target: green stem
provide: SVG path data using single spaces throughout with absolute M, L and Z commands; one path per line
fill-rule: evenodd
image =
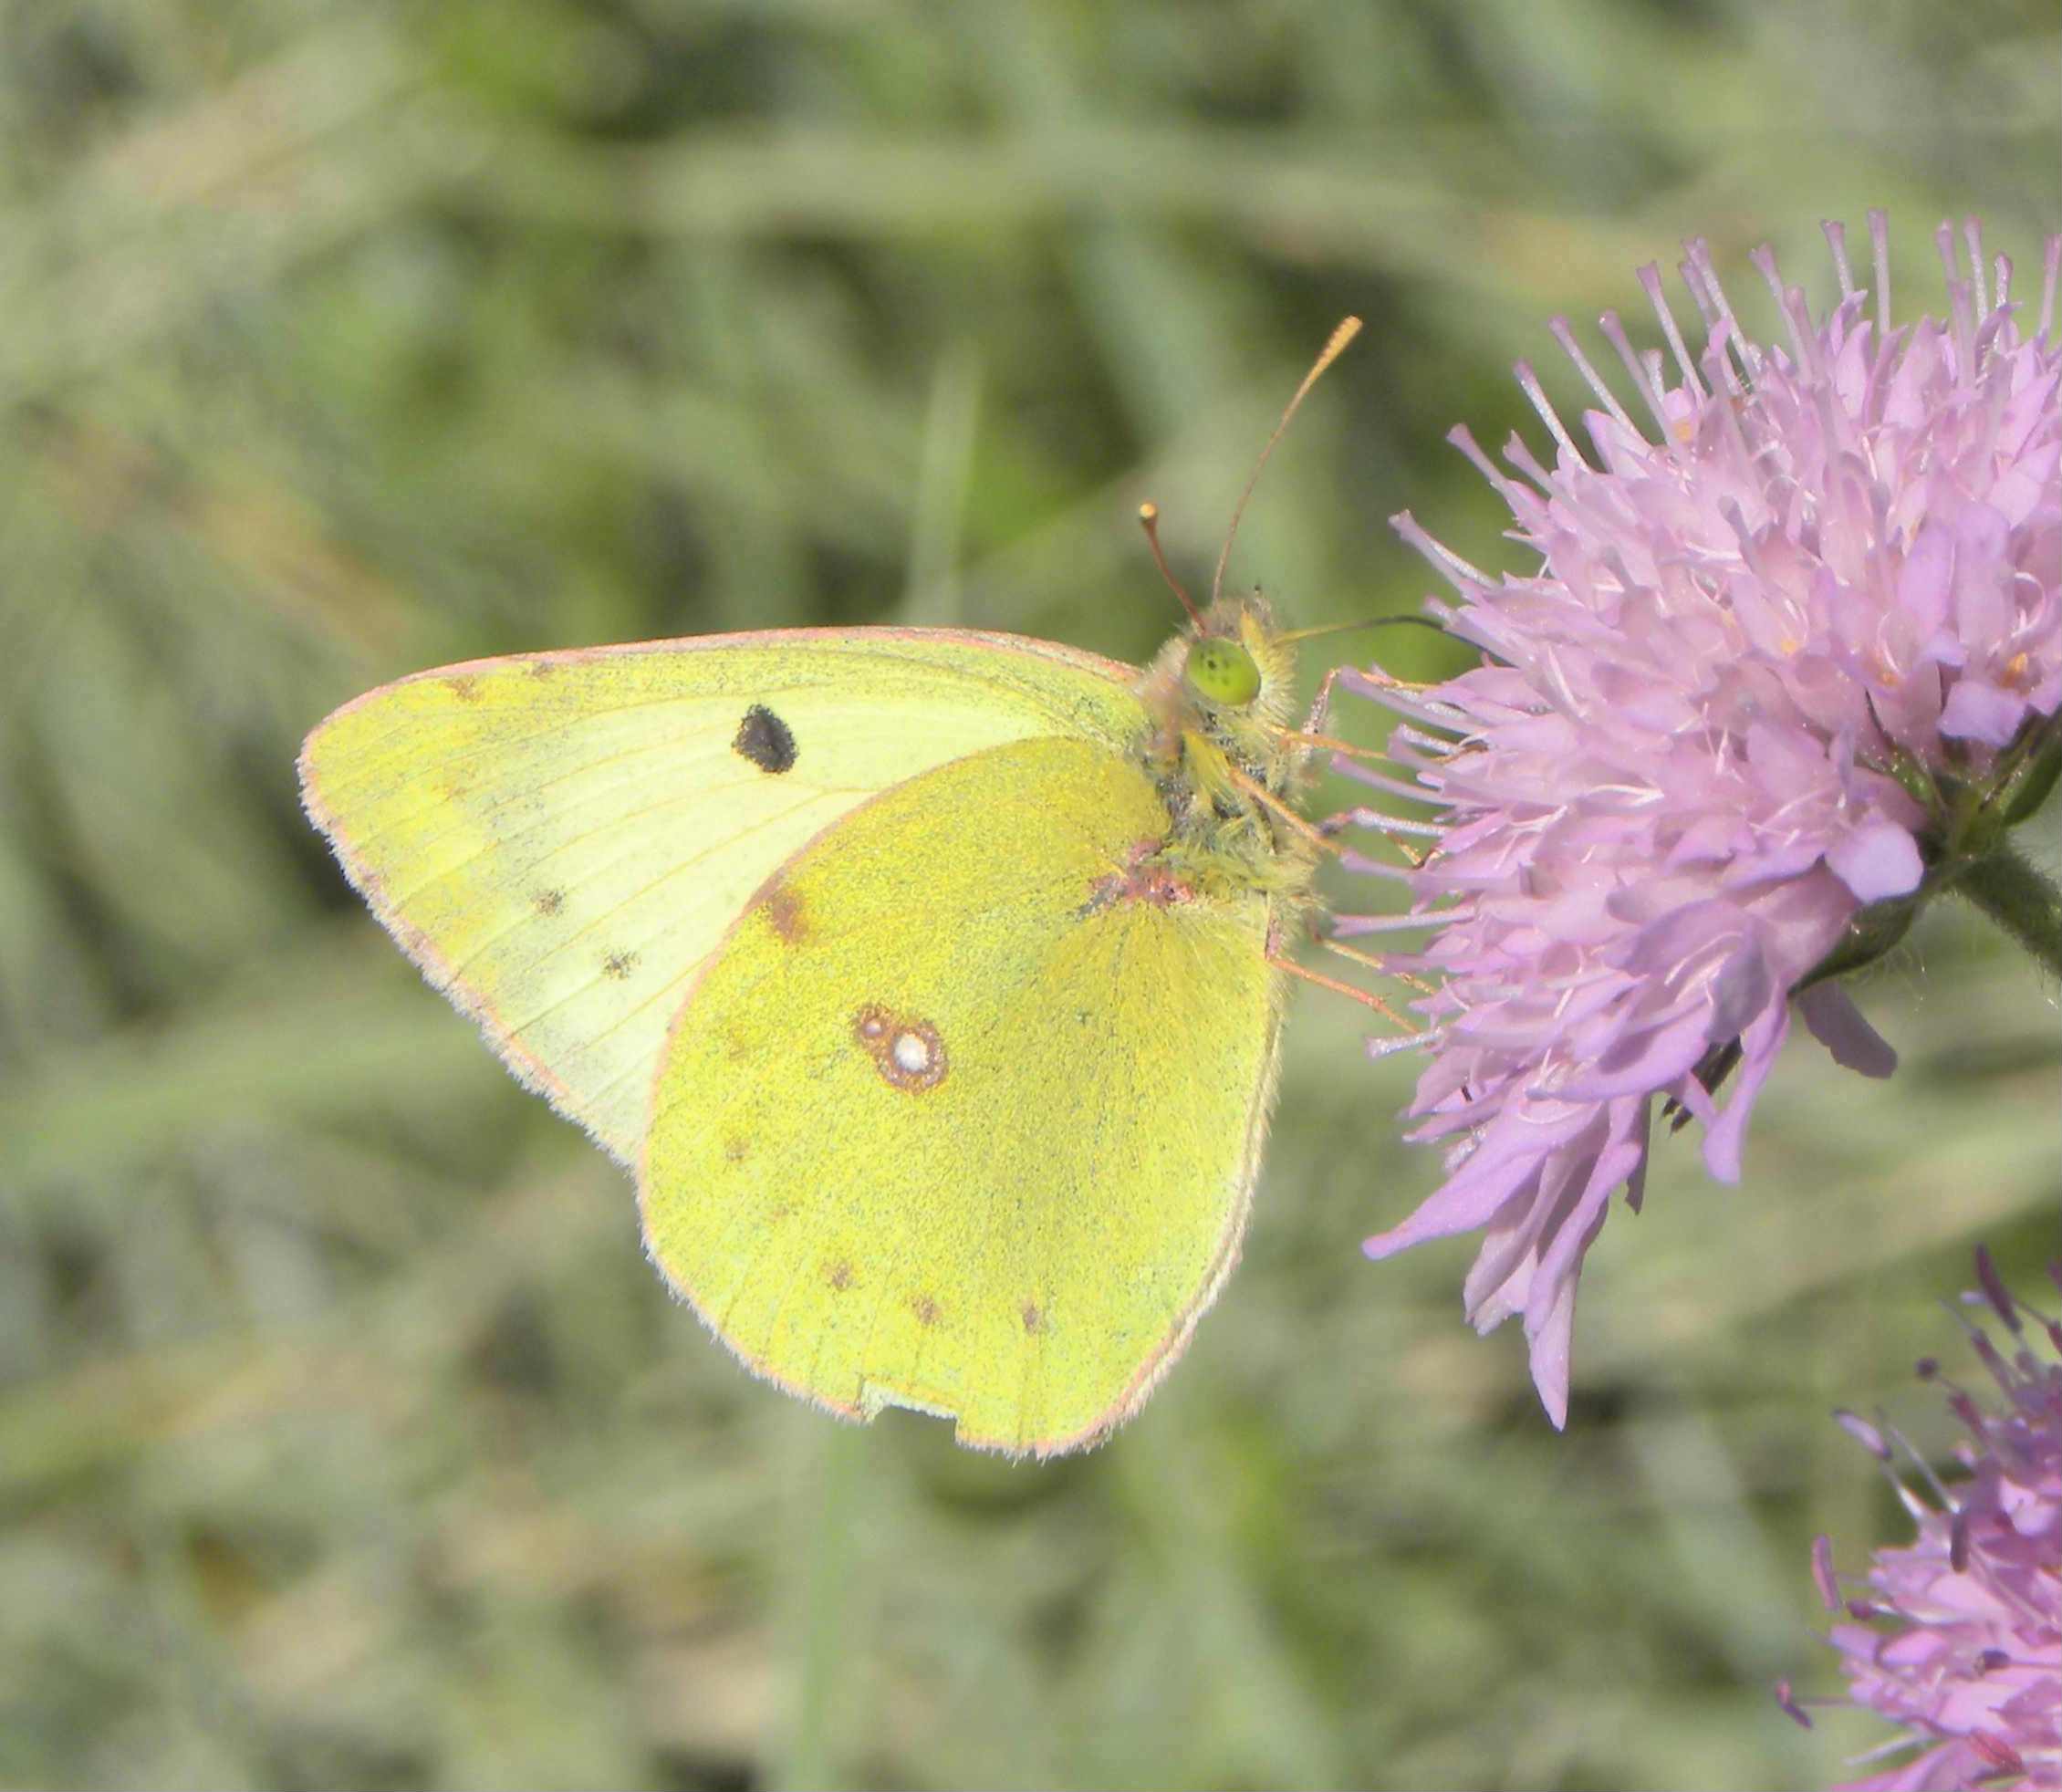
M 1964 870 L 1956 879 L 1953 887 L 2029 951 L 2054 975 L 2062 976 L 2062 888 L 2003 844 Z
M 866 1432 L 861 1426 L 828 1422 L 814 1412 L 806 1415 L 811 1471 L 803 1484 L 804 1535 L 791 1541 L 798 1568 L 797 1606 L 790 1620 L 798 1626 L 798 1662 L 789 1732 L 771 1776 L 781 1792 L 822 1792 L 841 1783 L 834 1732 L 848 1656 L 846 1628 Z

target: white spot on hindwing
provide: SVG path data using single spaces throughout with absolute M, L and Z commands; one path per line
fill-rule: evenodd
M 898 1068 L 911 1077 L 921 1076 L 931 1068 L 932 1057 L 932 1046 L 923 1035 L 904 1029 L 896 1033 L 889 1047 L 890 1054 Z
M 898 1016 L 879 1004 L 870 1004 L 854 1016 L 854 1037 L 873 1061 L 881 1078 L 893 1088 L 913 1093 L 934 1088 L 945 1078 L 949 1067 L 945 1045 L 936 1026 L 922 1017 Z

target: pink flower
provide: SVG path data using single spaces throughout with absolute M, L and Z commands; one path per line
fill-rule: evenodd
M 1890 328 L 1885 225 L 1873 214 L 1874 291 L 1855 286 L 1839 225 L 1826 226 L 1842 297 L 1818 321 L 1765 250 L 1754 256 L 1783 318 L 1784 344 L 1760 347 L 1744 333 L 1701 241 L 1681 268 L 1709 335 L 1692 358 L 1651 266 L 1640 273 L 1673 360 L 1635 349 L 1614 313 L 1600 319 L 1649 422 L 1638 424 L 1595 371 L 1563 319 L 1552 328 L 1601 407 L 1585 413 L 1588 460 L 1525 364 L 1517 376 L 1557 445 L 1551 471 L 1514 436 L 1500 472 L 1463 428 L 1451 436 L 1505 499 L 1539 571 L 1493 578 L 1431 538 L 1406 513 L 1395 526 L 1461 593 L 1433 613 L 1487 656 L 1481 667 L 1422 691 L 1371 673 L 1347 682 L 1401 717 L 1389 754 L 1404 776 L 1342 765 L 1373 788 L 1438 806 L 1430 824 L 1352 809 L 1340 822 L 1437 838 L 1422 865 L 1349 864 L 1403 880 L 1414 901 L 1409 917 L 1341 917 L 1340 933 L 1430 926 L 1424 949 L 1390 963 L 1436 981 L 1411 1040 L 1431 1053 L 1411 1109 L 1416 1139 L 1445 1141 L 1447 1180 L 1411 1216 L 1365 1246 L 1377 1258 L 1456 1232 L 1486 1232 L 1463 1297 L 1478 1330 L 1522 1314 L 1538 1394 L 1556 1425 L 1565 1422 L 1577 1279 L 1615 1192 L 1639 1207 L 1655 1102 L 1702 1123 L 1707 1170 L 1736 1181 L 1747 1118 L 1789 1030 L 1791 1004 L 1838 1061 L 1869 1076 L 1888 1076 L 1896 1059 L 1832 980 L 1893 944 L 1921 902 L 1997 847 L 2020 787 L 2037 804 L 2062 745 L 2062 356 L 2052 333 L 2062 237 L 2049 239 L 2036 332 L 2024 328 L 2005 258 L 1987 266 L 1976 225 L 1966 226 L 1967 278 L 1956 276 L 1948 226 L 1949 317 Z
M 1919 1533 L 1910 1547 L 1878 1549 L 1865 1576 L 1838 1576 L 1825 1537 L 1814 1547 L 1813 1568 L 1828 1610 L 1844 1614 L 1828 1639 L 1842 1655 L 1851 1702 L 1887 1719 L 1904 1733 L 1870 1757 L 1917 1751 L 1892 1770 L 1854 1784 L 1858 1792 L 1940 1792 L 1973 1786 L 2062 1789 L 2062 1324 L 2035 1318 L 2005 1293 L 1984 1253 L 1976 1265 L 1985 1300 L 2009 1332 L 2009 1358 L 1982 1330 L 1969 1328 L 1970 1341 L 2004 1398 L 1988 1406 L 1949 1381 L 1948 1404 L 1968 1433 L 1955 1453 L 1968 1477 L 1945 1485 L 1918 1464 L 1931 1500 L 1893 1475 L 1893 1483 Z M 1849 1429 L 1888 1464 L 1893 1453 L 1880 1429 L 1844 1414 Z M 1937 1376 L 1936 1365 L 1921 1362 L 1922 1377 Z M 2062 1287 L 2062 1265 L 2050 1272 Z M 1809 1723 L 1792 1700 L 1791 1714 Z

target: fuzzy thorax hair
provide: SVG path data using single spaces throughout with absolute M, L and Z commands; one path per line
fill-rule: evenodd
M 1297 901 L 1308 895 L 1317 856 L 1307 836 L 1286 818 L 1305 780 L 1311 750 L 1298 740 L 1294 718 L 1296 649 L 1277 631 L 1266 599 L 1256 590 L 1249 596 L 1219 598 L 1203 614 L 1200 626 L 1185 628 L 1168 641 L 1143 673 L 1136 688 L 1155 723 L 1142 747 L 1142 765 L 1155 781 L 1174 824 L 1166 860 L 1178 876 L 1207 894 L 1225 896 L 1250 891 Z M 1190 654 L 1200 641 L 1236 642 L 1260 675 L 1257 692 L 1245 703 L 1213 702 L 1200 692 L 1189 675 Z

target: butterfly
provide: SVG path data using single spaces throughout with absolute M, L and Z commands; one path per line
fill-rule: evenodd
M 942 627 L 775 630 L 484 659 L 412 674 L 343 705 L 310 733 L 298 763 L 305 807 L 377 919 L 526 1082 L 634 1171 L 646 1250 L 667 1280 L 749 1370 L 840 1416 L 870 1419 L 890 1404 L 952 1418 L 962 1445 L 1044 1457 L 1093 1444 L 1138 1408 L 1183 1349 L 1238 1255 L 1276 1089 L 1290 939 L 1310 912 L 1323 837 L 1296 808 L 1317 747 L 1291 720 L 1296 648 L 1257 595 L 1212 598 L 1143 669 L 1032 638 Z M 1297 401 L 1358 326 L 1348 320 L 1297 392 Z

